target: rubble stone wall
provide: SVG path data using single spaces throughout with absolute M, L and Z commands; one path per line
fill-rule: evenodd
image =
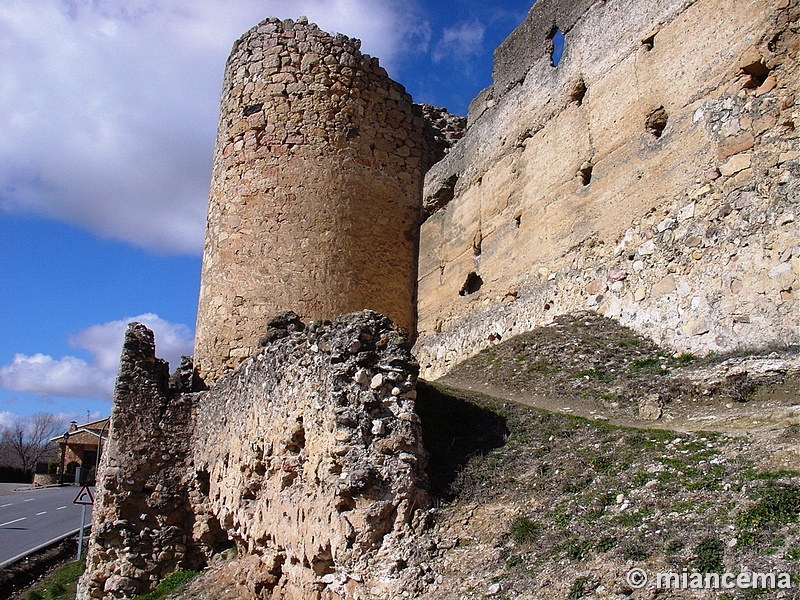
M 490 343 L 551 321 L 553 316 L 587 308 L 615 318 L 677 351 L 700 353 L 799 342 L 797 290 L 800 261 L 797 216 L 800 191 L 800 154 L 798 146 L 798 0 L 574 0 L 539 0 L 523 23 L 495 53 L 494 84 L 471 103 L 467 134 L 426 176 L 424 205 L 439 209 L 422 225 L 419 268 L 418 342 L 414 349 L 425 377 L 436 377 Z M 551 60 L 552 39 L 559 28 L 565 37 L 564 54 L 556 67 Z
M 194 443 L 195 468 L 202 493 L 196 512 L 213 514 L 246 559 L 239 564 L 244 597 L 273 597 L 305 599 L 352 596 L 354 587 L 364 590 L 407 586 L 397 562 L 414 564 L 402 540 L 411 536 L 414 510 L 426 508 L 426 478 L 419 417 L 415 414 L 417 364 L 411 356 L 408 342 L 385 317 L 367 311 L 341 317 L 331 324 L 312 322 L 306 327 L 295 317 L 273 320 L 270 329 L 275 340 L 200 398 Z M 397 597 L 386 591 L 377 597 Z
M 236 42 L 226 68 L 212 177 L 196 332 L 195 363 L 209 384 L 253 353 L 267 316 L 288 308 L 307 318 L 328 318 L 364 308 L 384 313 L 413 336 L 415 329 L 416 276 L 419 216 L 424 172 L 442 152 L 442 135 L 437 148 L 428 148 L 431 128 L 402 86 L 391 80 L 377 59 L 361 53 L 359 40 L 326 33 L 304 19 L 280 21 L 272 17 L 252 29 Z
M 101 465 L 86 571 L 80 583 L 78 599 L 120 600 L 151 591 L 162 578 L 179 569 L 200 569 L 211 555 L 234 543 L 239 556 L 226 567 L 242 597 L 300 599 L 359 597 L 391 598 L 425 585 L 417 576 L 428 547 L 418 535 L 427 523 L 428 493 L 420 420 L 415 411 L 417 364 L 410 352 L 410 342 L 387 318 L 368 310 L 325 322 L 302 323 L 295 313 L 284 313 L 270 320 L 262 349 L 209 391 L 198 391 L 190 366 L 168 381 L 166 362 L 156 359 L 152 332 L 137 323 L 129 327 L 117 382 L 107 449 Z
M 177 570 L 197 568 L 205 561 L 205 550 L 191 538 L 195 519 L 189 504 L 191 480 L 187 476 L 192 436 L 192 395 L 176 381 L 170 383 L 167 363 L 156 357 L 153 333 L 141 324 L 131 324 L 127 330 L 115 390 L 108 436 L 98 473 L 91 534 L 88 545 L 87 570 L 80 583 L 78 598 L 128 598 L 148 592 L 164 577 Z

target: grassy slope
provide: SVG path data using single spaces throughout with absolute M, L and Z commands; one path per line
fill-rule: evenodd
M 432 464 L 465 464 L 454 477 L 431 474 L 434 490 L 444 501 L 438 526 L 440 536 L 457 541 L 457 547 L 442 556 L 445 574 L 442 589 L 430 597 L 482 597 L 490 582 L 499 582 L 509 597 L 571 598 L 592 597 L 594 592 L 628 595 L 631 591 L 624 583 L 624 573 L 634 565 L 653 571 L 740 571 L 744 565 L 755 571 L 784 571 L 792 573 L 799 586 L 800 532 L 800 472 L 765 470 L 754 457 L 762 453 L 755 439 L 715 433 L 676 433 L 671 431 L 624 428 L 568 415 L 561 415 L 443 386 L 423 385 L 420 407 L 427 401 L 435 413 L 437 403 L 444 402 L 451 408 L 461 401 L 468 414 L 485 413 L 490 430 L 508 429 L 504 445 L 495 441 L 481 449 L 459 437 L 454 423 L 471 423 L 470 416 L 452 412 L 445 420 L 422 414 Z M 800 443 L 796 427 L 781 434 Z
M 614 414 L 630 417 L 636 429 L 544 410 L 440 383 L 420 383 L 418 410 L 423 421 L 433 491 L 442 504 L 436 533 L 454 548 L 441 551 L 437 567 L 443 575 L 438 589 L 429 598 L 478 598 L 501 587 L 495 597 L 546 598 L 650 598 L 653 591 L 632 589 L 624 582 L 627 571 L 636 565 L 650 572 L 741 572 L 791 572 L 795 586 L 800 586 L 800 472 L 774 466 L 775 448 L 800 445 L 800 426 L 788 422 L 767 430 L 733 433 L 672 431 L 661 422 L 656 430 L 635 419 L 635 398 L 657 392 L 666 402 L 688 400 L 696 391 L 679 373 L 690 362 L 695 370 L 716 365 L 725 357 L 674 357 L 628 331 L 599 318 L 567 317 L 553 329 L 533 332 L 491 348 L 456 368 L 444 381 L 487 383 L 510 398 L 541 394 L 558 406 L 579 396 Z M 707 598 L 800 597 L 796 588 L 783 596 L 775 591 L 736 591 Z M 713 394 L 720 403 L 743 399 L 740 390 L 720 387 Z M 689 591 L 672 593 L 667 597 L 703 597 Z

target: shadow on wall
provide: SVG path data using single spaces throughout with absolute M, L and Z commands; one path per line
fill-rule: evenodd
M 416 410 L 422 421 L 424 447 L 429 454 L 427 473 L 430 480 L 431 492 L 434 497 L 450 500 L 456 496 L 459 475 L 472 457 L 484 454 L 493 449 L 503 446 L 509 433 L 505 417 L 470 403 L 463 399 L 448 394 L 444 389 L 419 380 L 417 388 Z

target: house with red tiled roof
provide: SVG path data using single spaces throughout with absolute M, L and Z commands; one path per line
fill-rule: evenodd
M 96 470 L 108 433 L 109 417 L 79 425 L 73 420 L 65 434 L 50 439 L 59 444 L 59 462 L 57 474 L 61 483 L 85 483 L 94 484 Z

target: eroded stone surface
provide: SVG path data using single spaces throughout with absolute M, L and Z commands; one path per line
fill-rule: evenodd
M 244 579 L 251 595 L 258 598 L 268 590 L 296 598 L 322 598 L 327 588 L 337 589 L 354 573 L 366 581 L 388 566 L 372 564 L 377 553 L 411 533 L 412 511 L 426 507 L 424 461 L 419 420 L 414 409 L 417 364 L 411 356 L 407 340 L 383 317 L 366 311 L 339 318 L 332 325 L 315 322 L 277 338 L 199 400 L 195 448 L 195 468 L 199 479 L 209 482 L 199 505 L 213 514 L 244 554 L 258 557 L 258 567 L 247 566 L 251 576 Z
M 191 480 L 187 478 L 192 436 L 193 397 L 191 393 L 193 368 L 185 361 L 170 382 L 167 363 L 156 357 L 153 333 L 142 324 L 132 323 L 126 333 L 115 390 L 108 437 L 99 469 L 86 573 L 81 580 L 78 595 L 82 598 L 128 598 L 149 591 L 153 585 L 175 570 L 198 568 L 214 548 L 191 538 L 196 517 L 189 508 Z
M 129 329 L 115 397 L 110 439 L 101 476 L 87 571 L 81 583 L 80 598 L 124 599 L 149 590 L 170 571 L 202 565 L 207 556 L 234 542 L 241 558 L 228 566 L 244 598 L 349 598 L 358 590 L 380 590 L 378 597 L 392 597 L 425 583 L 415 579 L 416 567 L 426 556 L 419 532 L 426 521 L 428 498 L 420 422 L 415 410 L 417 366 L 406 337 L 385 317 L 366 310 L 326 322 L 304 324 L 286 312 L 271 320 L 271 328 L 284 330 L 210 391 L 182 394 L 168 391 L 166 364 L 155 358 L 151 332 L 138 324 Z
M 800 163 L 797 159 L 798 81 L 798 2 L 697 0 L 648 2 L 611 0 L 604 2 L 537 2 L 526 20 L 495 53 L 494 84 L 471 104 L 467 135 L 426 176 L 425 195 L 438 210 L 422 225 L 419 270 L 418 342 L 415 348 L 424 376 L 433 379 L 492 342 L 549 323 L 555 315 L 591 308 L 677 350 L 699 353 L 800 342 L 797 311 L 798 253 L 797 201 L 800 194 Z M 553 68 L 548 51 L 554 25 L 566 34 L 562 61 Z M 478 277 L 482 284 L 466 293 L 466 282 Z

